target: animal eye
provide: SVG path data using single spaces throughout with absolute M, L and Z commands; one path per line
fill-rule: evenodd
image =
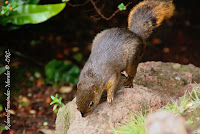
M 95 102 L 91 101 L 89 106 L 92 107 L 94 103 Z

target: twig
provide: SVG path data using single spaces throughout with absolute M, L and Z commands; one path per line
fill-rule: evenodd
M 90 17 L 96 21 L 100 20 L 102 18 L 98 17 L 94 17 L 97 15 L 93 16 Z
M 73 7 L 80 7 L 84 6 L 89 3 L 89 0 L 87 0 L 87 1 L 81 4 L 71 4 L 69 1 L 68 4 L 69 5 Z
M 119 9 L 117 10 L 109 17 L 104 16 L 97 7 L 94 1 L 92 0 L 90 0 L 90 1 L 94 7 L 97 12 L 101 17 L 102 18 L 106 20 L 109 20 L 113 18 L 120 10 Z M 131 2 L 130 2 L 124 6 L 128 7 L 131 3 L 132 5 L 132 2 Z
M 87 12 L 85 13 L 90 12 L 96 10 L 94 7 L 92 8 L 84 11 Z M 104 3 L 101 8 L 99 10 L 103 9 L 104 7 Z M 95 1 L 96 4 L 99 0 L 96 0 L 98 1 Z M 97 15 L 99 16 L 98 13 Z

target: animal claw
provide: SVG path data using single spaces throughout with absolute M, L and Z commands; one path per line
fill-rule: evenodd
M 107 97 L 107 101 L 110 105 L 111 104 L 114 98 L 112 97 Z

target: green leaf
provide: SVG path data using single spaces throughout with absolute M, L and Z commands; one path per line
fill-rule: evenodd
M 68 63 L 62 62 L 57 60 L 53 60 L 51 61 L 46 65 L 45 70 L 45 74 L 47 78 L 47 81 L 52 81 L 52 83 L 56 83 L 55 84 L 59 82 L 68 82 L 73 85 L 77 83 L 78 82 L 78 78 L 80 73 L 80 70 L 78 66 Z
M 64 105 L 63 102 L 62 104 L 61 102 L 61 109 Z
M 50 105 L 55 104 L 53 103 L 57 103 L 57 100 L 55 100 L 51 102 Z
M 58 67 L 62 65 L 62 62 L 57 60 L 51 60 L 45 67 L 45 74 L 49 80 L 54 80 L 54 76 L 56 71 Z
M 55 96 L 56 100 L 58 98 L 58 94 L 56 94 Z
M 54 68 L 54 69 L 60 66 L 61 64 L 62 66 L 62 62 L 58 60 L 51 60 L 46 66 L 46 68 Z
M 38 4 L 40 0 L 29 0 L 27 4 Z
M 62 97 L 59 98 L 59 103 L 62 103 Z
M 40 0 L 9 0 L 10 3 L 17 2 L 21 4 L 38 4 Z
M 43 126 L 48 126 L 48 122 L 43 122 Z
M 5 28 L 9 31 L 16 30 L 21 28 L 21 26 L 17 25 L 9 25 Z
M 78 53 L 73 56 L 73 57 L 76 61 L 81 62 L 82 61 L 82 57 L 83 57 L 81 53 Z
M 126 10 L 126 7 L 122 2 L 119 6 L 118 4 L 118 8 L 120 11 L 125 10 Z
M 3 111 L 3 107 L 0 103 L 0 112 Z
M 55 97 L 53 96 L 51 96 L 51 98 L 53 101 Z
M 62 0 L 62 2 L 68 2 L 70 0 Z
M 16 2 L 12 1 L 14 2 L 9 2 L 7 5 L 3 6 L 2 7 L 1 15 L 9 16 L 7 15 L 14 13 L 14 11 L 18 10 L 19 4 L 20 3 Z M 10 9 L 11 7 L 11 11 Z
M 61 76 L 62 76 L 64 72 L 66 72 L 68 68 L 70 68 L 71 65 L 69 63 L 65 63 L 61 61 L 57 60 L 53 60 L 49 62 L 45 67 L 45 74 L 47 78 L 47 80 L 55 82 L 62 81 L 61 78 L 62 80 Z
M 35 77 L 37 78 L 41 77 L 40 71 L 39 73 L 37 70 L 34 74 Z
M 30 103 L 28 102 L 23 102 L 22 105 L 23 106 L 25 107 L 30 105 Z
M 6 130 L 5 126 L 0 126 L 0 132 L 2 130 Z
M 5 67 L 0 67 L 0 75 L 6 71 Z
M 54 79 L 55 82 L 58 82 L 60 77 L 60 76 L 59 72 L 55 72 Z
M 53 108 L 53 111 L 57 108 L 58 104 L 55 104 Z
M 56 15 L 63 10 L 66 5 L 66 3 L 59 3 L 61 4 L 56 4 L 38 5 L 30 5 L 32 4 L 22 5 L 22 6 L 18 8 L 17 12 L 13 15 L 7 16 L 8 17 L 3 17 L 1 21 L 0 22 L 2 25 L 6 25 L 8 23 L 16 24 L 17 25 L 32 24 L 36 24 L 41 23 Z
M 75 65 L 73 66 L 72 67 L 68 72 L 68 74 L 72 76 L 76 76 L 80 74 L 80 69 L 76 66 Z

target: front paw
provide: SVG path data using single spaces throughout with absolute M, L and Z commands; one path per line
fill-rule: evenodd
M 107 101 L 110 105 L 111 104 L 114 98 L 113 96 L 107 96 Z

